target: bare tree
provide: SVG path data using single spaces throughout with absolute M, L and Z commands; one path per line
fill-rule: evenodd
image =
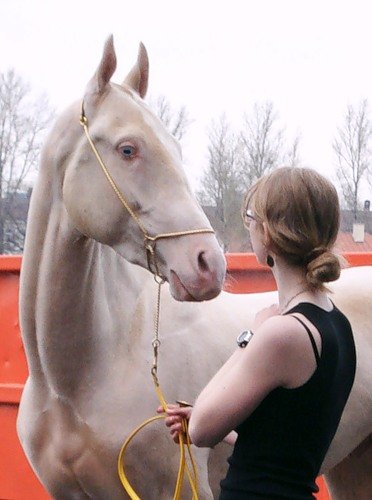
M 187 112 L 185 106 L 181 106 L 180 108 L 176 109 L 173 108 L 165 96 L 160 96 L 155 99 L 150 99 L 150 107 L 154 110 L 155 114 L 159 117 L 168 129 L 178 140 L 182 140 L 186 132 L 188 127 L 191 123 Z
M 342 191 L 347 208 L 353 211 L 355 221 L 357 218 L 357 214 L 359 206 L 359 193 L 362 181 L 367 175 L 371 165 L 371 153 L 369 145 L 371 136 L 371 126 L 368 114 L 368 101 L 364 98 L 357 107 L 349 105 L 345 114 L 343 127 L 338 128 L 337 135 L 333 143 L 333 149 L 337 158 L 337 175 Z
M 45 97 L 33 100 L 30 95 L 30 90 L 28 86 L 12 69 L 5 73 L 0 73 L 0 253 L 22 252 L 26 224 L 25 203 L 28 207 L 29 192 L 25 191 L 24 182 L 28 174 L 37 168 L 38 159 L 41 147 L 42 133 L 45 129 L 51 116 Z
M 299 167 L 301 164 L 301 159 L 299 151 L 300 138 L 300 134 L 297 134 L 294 139 L 288 150 L 285 154 L 283 159 L 283 163 L 285 166 L 294 167 Z
M 243 193 L 243 187 L 237 164 L 237 147 L 238 143 L 236 135 L 231 131 L 225 115 L 222 115 L 218 121 L 213 121 L 208 134 L 209 144 L 208 148 L 209 158 L 208 166 L 201 180 L 201 189 L 198 194 L 198 198 L 205 210 L 216 232 L 224 251 L 229 251 L 238 232 L 242 238 L 243 227 L 240 215 L 240 209 Z
M 216 230 L 225 250 L 241 251 L 249 249 L 249 237 L 242 224 L 240 215 L 242 200 L 246 191 L 258 178 L 284 163 L 293 166 L 299 166 L 300 162 L 299 151 L 299 135 L 297 135 L 289 149 L 286 151 L 283 135 L 283 130 L 277 126 L 277 116 L 270 101 L 261 105 L 256 103 L 253 107 L 253 111 L 251 115 L 244 114 L 244 128 L 237 134 L 232 133 L 225 115 L 221 117 L 218 123 L 213 123 L 209 135 L 209 164 L 201 183 L 199 198 L 203 205 L 210 204 L 214 209 L 215 219 L 207 213 L 213 226 Z
M 240 162 L 242 174 L 248 187 L 259 178 L 273 169 L 278 167 L 283 158 L 284 143 L 283 142 L 283 130 L 277 126 L 277 116 L 272 103 L 268 101 L 262 104 L 255 103 L 251 114 L 244 114 L 244 126 L 240 136 Z

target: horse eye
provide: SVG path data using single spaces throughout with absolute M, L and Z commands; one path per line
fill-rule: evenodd
M 127 159 L 129 159 L 133 158 L 136 152 L 136 150 L 134 146 L 129 145 L 125 145 L 120 148 L 120 151 L 123 157 Z

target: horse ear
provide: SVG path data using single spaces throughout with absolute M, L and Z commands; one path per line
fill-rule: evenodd
M 98 67 L 95 74 L 88 84 L 87 92 L 95 94 L 102 94 L 109 82 L 116 69 L 117 62 L 116 57 L 113 40 L 113 35 L 110 35 L 105 44 L 103 53 L 102 58 Z
M 139 94 L 141 98 L 144 98 L 146 94 L 148 85 L 149 68 L 149 64 L 147 52 L 145 47 L 141 42 L 139 46 L 139 50 L 136 64 L 134 66 L 126 78 L 123 83 L 129 86 Z

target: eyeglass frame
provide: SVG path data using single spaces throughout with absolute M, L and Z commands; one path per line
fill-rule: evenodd
M 253 211 L 251 209 L 247 208 L 245 212 L 245 218 L 244 222 L 246 226 L 247 227 L 249 228 L 252 221 L 256 221 L 257 223 L 257 218 L 253 215 Z

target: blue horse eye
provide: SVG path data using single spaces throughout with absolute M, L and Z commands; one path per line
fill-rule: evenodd
M 132 146 L 125 146 L 121 148 L 122 155 L 127 158 L 132 157 L 135 153 L 135 148 Z

